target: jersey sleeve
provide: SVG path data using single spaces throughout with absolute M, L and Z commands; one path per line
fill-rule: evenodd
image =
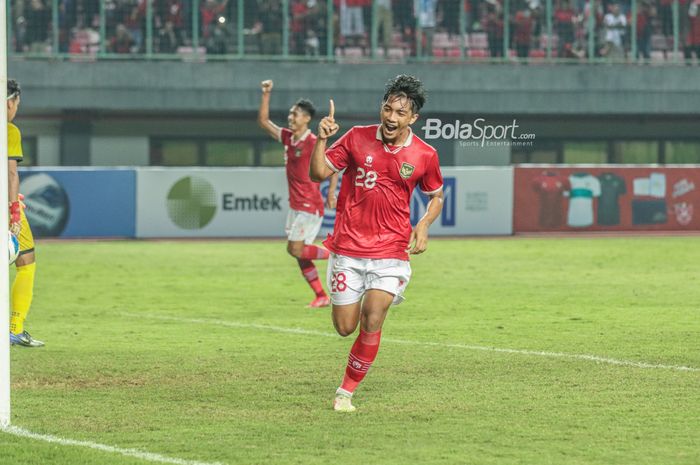
M 618 193 L 621 195 L 626 194 L 626 186 L 625 179 L 621 177 L 618 177 L 619 183 Z
M 287 128 L 281 128 L 280 131 L 280 138 L 279 140 L 283 145 L 288 146 L 291 144 L 291 139 L 293 134 L 291 130 Z
M 21 134 L 19 129 L 13 124 L 8 124 L 8 158 L 10 160 L 15 160 L 21 163 L 23 156 L 21 141 Z
M 347 167 L 350 159 L 351 147 L 351 141 L 354 128 L 351 128 L 327 150 L 326 149 L 325 156 L 326 164 L 335 172 L 341 171 Z
M 433 152 L 427 164 L 425 172 L 420 182 L 420 188 L 423 193 L 428 194 L 434 194 L 440 191 L 443 186 L 443 180 L 441 172 L 437 153 Z

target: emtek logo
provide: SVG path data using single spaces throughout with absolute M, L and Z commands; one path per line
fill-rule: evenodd
M 225 193 L 222 197 L 222 208 L 226 211 L 256 211 L 260 210 L 265 211 L 278 210 L 282 210 L 281 204 L 282 198 L 273 193 L 266 197 L 255 195 L 248 197 L 237 197 L 232 193 Z
M 216 211 L 216 205 L 215 192 L 213 187 L 209 182 L 202 178 L 193 176 L 188 176 L 177 181 L 171 188 L 167 196 L 167 209 L 169 217 L 174 224 L 184 229 L 201 229 L 211 222 L 215 215 Z
M 439 225 L 448 227 L 456 225 L 456 177 L 444 177 L 443 182 L 444 202 Z M 414 227 L 424 215 L 430 199 L 416 187 L 411 200 L 411 223 Z

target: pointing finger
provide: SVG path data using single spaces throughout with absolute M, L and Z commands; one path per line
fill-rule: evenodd
M 334 103 L 333 99 L 330 99 L 330 103 L 329 118 L 333 119 L 334 117 L 334 112 L 335 110 Z

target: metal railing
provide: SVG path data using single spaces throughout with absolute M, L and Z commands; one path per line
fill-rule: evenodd
M 391 61 L 536 63 L 579 62 L 632 63 L 699 63 L 700 54 L 700 0 L 628 0 L 617 3 L 604 0 L 237 0 L 8 0 L 8 54 L 12 57 L 90 60 L 111 58 L 134 59 L 231 60 L 242 59 L 312 60 L 358 62 Z

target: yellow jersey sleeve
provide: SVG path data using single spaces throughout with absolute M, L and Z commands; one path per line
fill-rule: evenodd
M 7 135 L 8 139 L 8 159 L 17 161 L 21 162 L 23 158 L 22 146 L 21 141 L 21 134 L 19 128 L 12 123 L 8 123 Z

